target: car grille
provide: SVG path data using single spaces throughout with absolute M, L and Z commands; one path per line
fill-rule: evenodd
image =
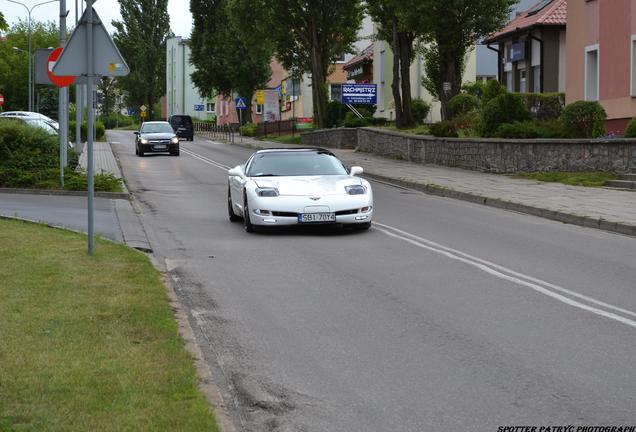
M 273 211 L 272 214 L 273 216 L 284 217 L 298 217 L 298 213 L 292 212 L 283 212 Z
M 359 211 L 359 209 L 350 209 L 352 210 L 347 210 L 339 211 L 335 212 L 336 216 L 347 215 L 353 214 L 357 214 Z
M 166 145 L 170 144 L 170 140 L 149 140 L 149 143 L 155 145 Z

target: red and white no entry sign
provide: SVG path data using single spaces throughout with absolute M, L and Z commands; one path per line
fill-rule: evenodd
M 47 73 L 50 79 L 53 84 L 59 87 L 66 87 L 71 85 L 75 80 L 75 76 L 57 76 L 52 73 L 52 70 L 57 60 L 60 56 L 63 50 L 60 46 L 52 51 L 48 58 L 48 62 Z
M 4 102 L 4 95 L 2 94 L 0 94 L 0 106 L 3 106 Z

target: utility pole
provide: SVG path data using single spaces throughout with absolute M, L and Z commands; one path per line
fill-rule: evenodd
M 60 128 L 59 132 L 60 158 L 60 181 L 62 189 L 64 188 L 64 170 L 67 165 L 68 127 L 68 87 L 59 87 L 58 109 L 58 113 Z M 65 0 L 60 0 L 60 46 L 63 50 L 66 45 L 66 17 L 68 13 Z
M 78 152 L 81 147 L 81 126 L 83 119 L 83 99 L 82 95 L 83 93 L 82 88 L 84 87 L 80 84 L 76 84 L 76 95 L 75 99 L 76 105 L 76 126 L 75 130 L 76 142 L 75 147 Z M 78 22 L 78 4 L 77 0 L 75 0 L 75 25 L 77 28 Z M 83 6 L 83 0 L 82 1 L 82 8 Z
M 88 100 L 87 104 L 88 108 L 87 135 L 88 140 L 87 147 L 88 206 L 88 251 L 89 255 L 94 255 L 95 246 L 94 245 L 94 177 L 93 154 L 93 136 L 92 132 L 94 127 L 93 92 L 94 66 L 93 55 L 93 8 L 92 6 L 93 0 L 87 0 L 86 4 L 87 10 L 87 16 L 86 31 L 87 41 L 86 45 L 87 49 L 87 96 Z

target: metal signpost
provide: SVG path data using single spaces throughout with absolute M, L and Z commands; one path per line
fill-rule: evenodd
M 93 144 L 94 112 L 91 108 L 93 104 L 93 81 L 95 77 L 104 76 L 126 76 L 129 72 L 129 68 L 107 32 L 101 20 L 92 7 L 93 0 L 87 0 L 86 8 L 67 45 L 51 71 L 56 75 L 61 76 L 72 75 L 86 78 L 88 105 L 87 161 L 88 174 L 88 251 L 89 255 L 94 255 L 94 179 Z
M 147 107 L 144 105 L 143 104 L 140 108 L 140 116 L 145 122 L 145 119 L 147 115 Z
M 246 98 L 242 97 L 237 97 L 235 100 L 236 109 L 239 110 L 239 127 L 242 126 L 242 113 L 247 107 L 247 102 Z M 240 134 L 241 140 L 242 143 L 242 133 Z

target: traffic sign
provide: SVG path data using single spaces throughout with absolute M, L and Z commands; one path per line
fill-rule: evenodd
M 257 105 L 264 105 L 265 101 L 265 91 L 263 90 L 256 90 L 255 95 L 255 100 Z
M 99 76 L 125 76 L 129 74 L 130 70 L 96 12 L 92 8 L 92 44 L 90 48 L 94 54 L 92 73 Z M 73 32 L 62 55 L 54 66 L 54 73 L 61 75 L 71 75 L 78 76 L 88 74 L 87 55 L 87 41 L 88 7 L 84 12 L 80 21 Z
M 2 94 L 0 94 L 0 106 L 3 106 L 4 102 L 4 95 Z
M 145 105 L 141 105 L 143 106 L 140 106 L 140 110 L 143 112 L 144 112 L 148 109 L 147 108 Z
M 47 74 L 51 81 L 55 86 L 62 87 L 67 87 L 71 85 L 75 81 L 75 76 L 59 76 L 55 75 L 52 71 L 56 63 L 63 52 L 63 48 L 59 47 L 54 49 L 48 57 L 47 68 Z
M 194 110 L 197 111 L 204 111 L 205 106 L 201 104 L 195 104 L 194 106 Z
M 144 118 L 148 115 L 147 114 L 146 111 L 141 111 L 140 114 L 141 117 Z
M 247 107 L 247 102 L 246 98 L 242 97 L 238 97 L 235 99 L 236 109 L 241 110 L 245 110 Z

